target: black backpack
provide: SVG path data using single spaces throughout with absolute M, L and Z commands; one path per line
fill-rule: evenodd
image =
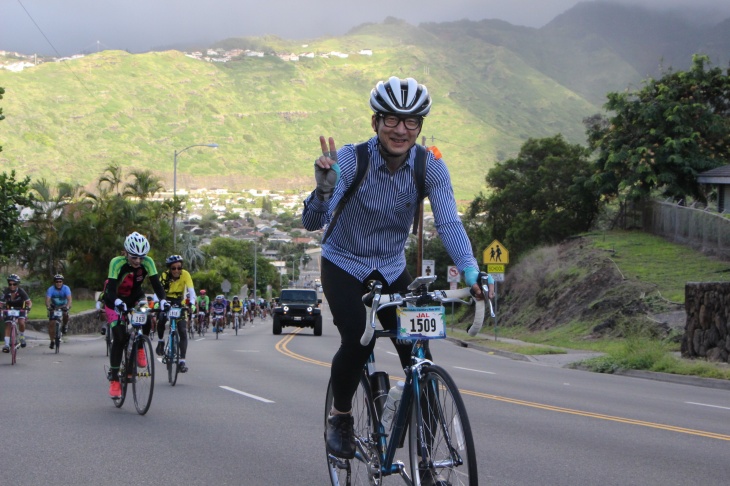
M 356 159 L 357 169 L 353 182 L 339 202 L 333 213 L 332 219 L 322 239 L 322 244 L 324 244 L 346 204 L 359 187 L 368 171 L 370 159 L 368 154 L 367 141 L 356 145 Z M 414 218 L 412 233 L 415 235 L 418 231 L 420 210 L 421 205 L 425 195 L 425 179 L 426 171 L 427 151 L 425 147 L 420 145 L 416 145 L 416 154 L 414 164 L 414 176 L 416 183 L 418 194 L 418 206 Z

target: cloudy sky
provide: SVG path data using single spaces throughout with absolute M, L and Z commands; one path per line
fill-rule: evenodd
M 0 50 L 52 55 L 94 51 L 98 47 L 105 49 L 124 49 L 134 52 L 192 43 L 210 43 L 230 37 L 274 35 L 289 39 L 304 39 L 343 34 L 353 27 L 365 22 L 381 22 L 388 16 L 400 18 L 412 24 L 435 21 L 501 19 L 515 25 L 540 27 L 581 1 L 578 0 L 265 0 L 0 0 Z M 730 16 L 730 2 L 726 0 L 610 0 L 658 8 L 713 8 L 720 11 L 722 18 Z

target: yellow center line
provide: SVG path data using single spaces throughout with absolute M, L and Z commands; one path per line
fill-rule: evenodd
M 658 429 L 726 441 L 730 441 L 730 435 L 716 433 L 668 425 L 590 412 L 549 405 L 468 390 L 460 389 L 461 394 L 539 409 L 603 420 Z M 276 350 L 289 357 L 305 362 L 321 366 L 330 367 L 331 363 L 317 360 L 292 352 L 287 346 L 302 328 L 298 328 L 275 345 Z

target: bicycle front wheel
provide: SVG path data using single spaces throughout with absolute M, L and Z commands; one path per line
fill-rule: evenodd
M 55 354 L 59 354 L 60 350 L 61 340 L 61 331 L 60 327 L 62 322 L 56 321 L 55 340 L 54 338 L 55 350 Z
M 146 335 L 136 336 L 137 342 L 132 353 L 131 360 L 134 364 L 133 382 L 132 382 L 135 407 L 137 411 L 140 415 L 144 415 L 148 410 L 150 406 L 152 398 L 154 386 L 154 365 L 155 361 L 151 341 Z M 142 350 L 145 356 L 145 362 L 140 363 L 138 354 L 138 350 Z
M 169 353 L 167 356 L 167 360 L 168 380 L 171 385 L 175 386 L 178 375 L 179 365 L 179 337 L 176 331 L 170 335 Z
M 409 447 L 412 477 L 414 486 L 425 484 L 440 484 L 477 486 L 478 482 L 476 455 L 472 433 L 464 404 L 457 387 L 448 373 L 441 367 L 433 365 L 424 368 L 420 382 L 421 386 L 419 400 L 423 422 L 421 427 L 416 426 L 417 418 L 413 412 L 411 416 L 411 425 L 409 429 Z M 422 438 L 418 431 L 423 431 Z
M 120 398 L 113 399 L 113 403 L 117 408 L 121 408 L 125 401 L 127 391 L 127 387 L 130 380 L 128 373 L 130 369 L 131 363 L 130 365 L 128 354 L 128 346 L 124 345 L 123 356 L 118 374 L 122 391 Z M 111 328 L 107 328 L 107 333 L 111 332 Z
M 377 418 L 373 406 L 373 401 L 368 379 L 363 375 L 353 398 L 352 411 L 354 422 L 354 434 L 356 445 L 355 457 L 349 460 L 336 457 L 326 451 L 326 442 L 325 444 L 328 472 L 332 486 L 338 486 L 351 485 L 355 486 L 366 485 L 382 485 L 379 448 L 374 435 L 377 425 Z M 332 408 L 333 396 L 330 382 L 328 386 L 325 406 L 324 421 L 325 431 L 327 419 Z M 346 481 L 349 475 L 350 481 Z
M 17 328 L 14 322 L 11 324 L 10 341 L 11 363 L 12 365 L 16 364 L 18 343 L 17 338 Z M 6 322 L 6 327 L 8 324 Z

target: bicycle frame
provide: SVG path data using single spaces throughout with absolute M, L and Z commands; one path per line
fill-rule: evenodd
M 58 354 L 60 350 L 61 339 L 63 335 L 62 330 L 63 323 L 63 319 L 64 315 L 68 312 L 67 308 L 65 307 L 53 307 L 50 311 L 49 321 L 55 322 L 55 331 L 54 342 L 55 353 Z
M 16 364 L 17 358 L 17 349 L 20 345 L 18 338 L 18 326 L 17 322 L 20 317 L 24 317 L 28 314 L 24 311 L 20 310 L 17 315 L 14 315 L 17 309 L 3 309 L 2 313 L 5 326 L 11 325 L 10 336 L 10 345 L 11 363 L 12 365 Z
M 363 297 L 363 302 L 371 307 L 369 321 L 360 342 L 364 346 L 381 337 L 411 340 L 410 363 L 404 368 L 405 378 L 403 390 L 389 429 L 385 430 L 380 403 L 383 384 L 377 377 L 381 372 L 376 370 L 374 352 L 370 354 L 362 372 L 359 386 L 367 389 L 359 398 L 359 406 L 352 406 L 358 428 L 355 437 L 355 471 L 360 479 L 365 471 L 369 480 L 399 474 L 407 485 L 441 483 L 441 475 L 451 476 L 457 468 L 463 467 L 470 485 L 478 483 L 477 463 L 472 434 L 464 404 L 454 380 L 445 370 L 426 358 L 426 343 L 432 339 L 442 339 L 446 337 L 443 315 L 443 304 L 454 302 L 475 305 L 474 321 L 469 332 L 477 333 L 483 323 L 486 312 L 485 301 L 470 298 L 470 288 L 451 291 L 428 291 L 428 286 L 436 277 L 419 277 L 408 287 L 409 293 L 382 295 L 382 284 L 373 281 L 370 293 Z M 397 330 L 375 330 L 375 317 L 378 310 L 396 306 L 404 308 Z M 344 471 L 349 485 L 352 463 L 347 459 L 341 459 L 328 453 L 328 461 L 332 484 L 340 484 L 341 477 L 339 471 Z M 396 459 L 397 449 L 401 448 L 408 437 L 408 465 L 400 458 Z M 482 293 L 488 297 L 488 275 L 482 274 L 479 278 Z M 332 397 L 330 387 L 327 404 L 330 409 Z

